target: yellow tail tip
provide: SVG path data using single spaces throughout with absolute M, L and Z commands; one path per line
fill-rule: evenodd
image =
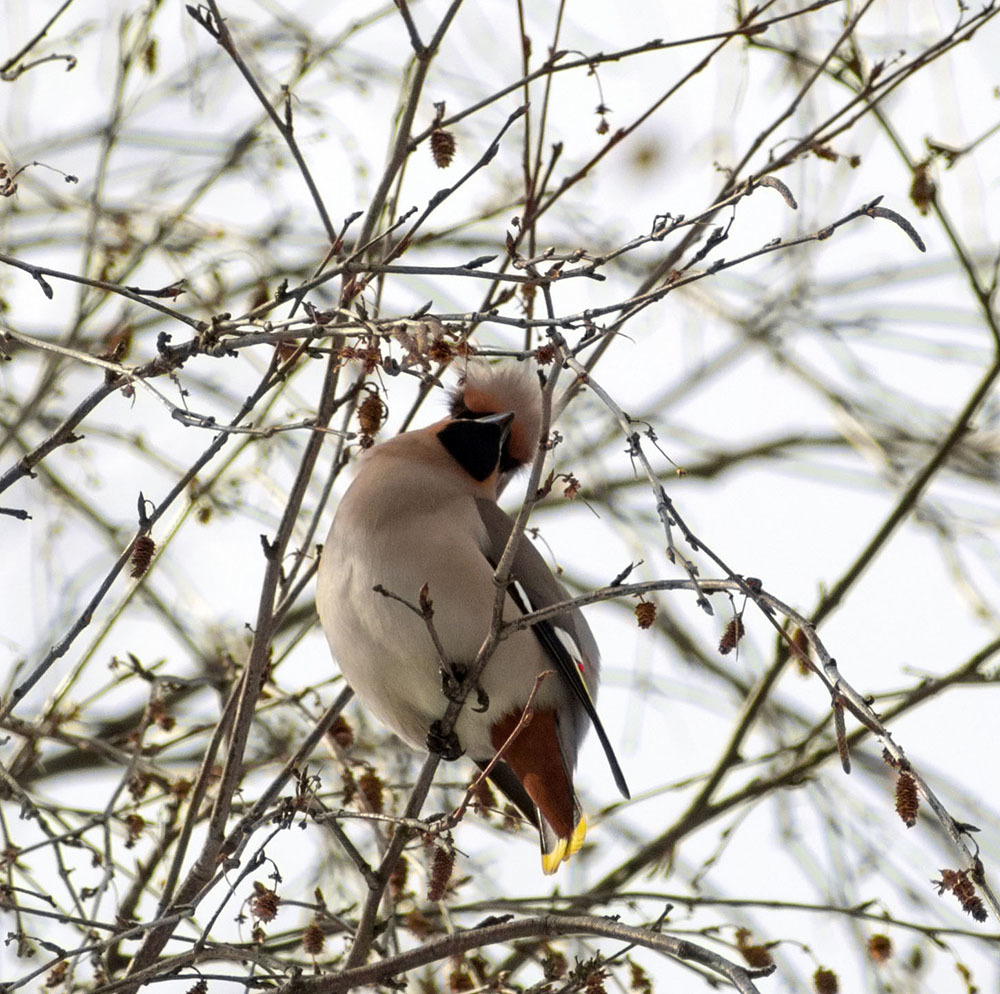
M 560 838 L 551 851 L 542 853 L 542 863 L 543 871 L 547 876 L 556 872 L 562 862 L 569 860 L 572 855 L 579 851 L 583 844 L 587 828 L 587 821 L 585 816 L 581 816 L 574 829 L 572 835 L 569 839 Z
M 564 858 L 567 859 L 572 855 L 579 851 L 583 844 L 588 826 L 586 817 L 582 815 L 579 820 L 568 843 L 568 850 Z

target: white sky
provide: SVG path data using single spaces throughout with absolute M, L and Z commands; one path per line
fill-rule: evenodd
M 864 123 L 836 143 L 838 151 L 863 156 L 860 168 L 806 158 L 782 175 L 802 205 L 794 214 L 768 189 L 741 206 L 723 257 L 816 229 L 878 195 L 917 226 L 929 249 L 922 260 L 898 227 L 864 220 L 795 254 L 766 257 L 669 297 L 634 321 L 597 378 L 632 413 L 650 416 L 647 404 L 684 384 L 735 337 L 720 310 L 751 295 L 762 302 L 789 293 L 801 277 L 835 285 L 872 274 L 871 285 L 808 301 L 803 324 L 778 329 L 801 370 L 778 368 L 764 348 L 750 347 L 724 378 L 709 380 L 653 421 L 664 450 L 679 464 L 805 423 L 829 430 L 857 429 L 802 381 L 808 369 L 844 383 L 864 376 L 911 398 L 903 416 L 942 433 L 988 361 L 989 336 L 974 316 L 939 225 L 920 217 L 906 197 L 910 178 L 873 128 Z M 879 525 L 898 493 L 860 447 L 856 461 L 827 454 L 746 468 L 713 482 L 675 478 L 665 460 L 655 457 L 669 491 L 694 531 L 739 572 L 760 577 L 774 594 L 806 612 Z M 941 480 L 931 500 L 960 502 L 986 538 L 964 537 L 961 568 L 993 613 L 977 617 L 927 529 L 905 525 L 820 634 L 856 688 L 874 694 L 908 685 L 914 672 L 944 673 L 996 634 L 998 499 L 993 487 L 957 489 Z M 615 866 L 635 832 L 654 834 L 682 809 L 690 791 L 642 795 L 710 767 L 724 747 L 736 708 L 613 608 L 604 605 L 587 611 L 606 657 L 602 712 L 638 801 L 620 817 L 594 824 L 595 852 L 558 879 L 569 890 Z M 625 155 L 580 188 L 543 226 L 555 245 L 568 229 L 604 248 L 646 232 L 656 212 L 692 213 L 707 206 L 721 179 L 711 164 L 731 162 L 776 112 L 778 91 L 758 61 L 734 47 L 723 72 L 704 72 L 654 119 L 647 135 L 661 156 L 647 173 L 630 166 Z M 815 783 L 752 810 L 703 882 L 706 893 L 761 897 L 838 895 L 842 866 L 880 838 L 892 795 L 859 772 L 849 782 L 830 764 Z M 140 111 L 113 169 L 112 189 L 143 226 L 159 205 L 132 202 L 131 193 L 161 176 L 164 196 L 229 134 L 258 114 L 251 94 L 236 84 L 218 91 L 198 64 L 214 46 L 176 4 L 156 21 L 161 69 L 132 97 Z M 37 160 L 81 177 L 72 188 L 40 169 L 24 177 L 19 204 L 35 208 L 41 194 L 68 199 L 67 231 L 95 180 L 94 152 L 64 139 L 104 113 L 116 58 L 110 34 L 100 29 L 113 5 L 81 2 L 70 9 L 53 35 L 80 60 L 72 75 L 53 63 L 0 90 L 0 161 Z M 391 19 L 296 89 L 297 131 L 336 220 L 363 206 L 384 156 L 392 110 L 383 78 L 357 70 L 373 57 L 392 81 L 402 35 Z M 232 639 L 253 616 L 262 564 L 257 537 L 280 507 L 295 453 L 280 435 L 254 452 L 260 469 L 240 511 L 203 531 L 189 525 L 156 575 L 159 590 Z M 0 658 L 34 660 L 59 636 L 110 564 L 107 545 L 78 538 L 64 509 L 24 524 L 0 517 L 0 543 L 13 564 L 0 631 Z M 938 787 L 952 779 L 973 798 L 956 800 L 955 817 L 977 822 L 973 799 L 1000 797 L 1000 760 L 993 733 L 1000 697 L 996 687 L 950 691 L 892 727 L 898 741 Z M 996 123 L 1000 32 L 994 25 L 940 69 L 909 84 L 890 106 L 907 146 L 917 155 L 925 135 L 958 147 Z M 323 242 L 307 201 L 290 171 L 276 181 L 262 154 L 246 180 L 221 185 L 187 219 L 196 228 L 218 226 L 232 277 L 272 267 L 232 234 L 249 216 L 290 217 L 293 231 L 269 250 L 288 260 Z M 452 112 L 518 76 L 511 4 L 467 4 L 425 94 L 416 127 L 424 126 L 441 98 Z M 546 539 L 571 575 L 601 584 L 641 554 L 641 578 L 670 574 L 648 498 L 634 505 L 633 545 L 615 524 L 574 505 L 539 515 Z M 729 5 L 669 3 L 571 4 L 562 45 L 589 53 L 713 30 L 726 20 Z M 845 899 L 880 898 L 900 917 L 974 927 L 927 885 L 915 910 L 890 885 L 915 865 L 927 880 L 958 859 L 936 842 L 927 816 L 912 832 L 891 823 L 891 852 L 873 852 Z M 52 463 L 119 527 L 131 526 L 138 487 L 156 500 L 173 476 L 106 459 L 109 446 L 64 449 Z M 971 245 L 995 250 L 998 243 L 1000 137 L 949 172 L 938 170 L 940 197 Z M 704 52 L 683 49 L 601 67 L 599 78 L 613 128 L 623 125 Z M 165 409 L 141 391 L 134 402 L 117 396 L 103 405 L 93 423 L 145 434 L 169 465 L 186 466 L 208 442 L 207 434 L 172 423 Z M 551 140 L 566 142 L 559 176 L 596 150 L 596 82 L 582 71 L 555 77 Z M 757 912 L 759 936 L 793 935 L 811 946 L 819 962 L 841 970 L 843 990 L 875 989 L 846 951 L 854 937 L 822 919 Z M 107 613 L 125 602 L 131 588 L 119 581 L 99 618 L 24 707 L 30 714 L 89 647 L 106 659 L 150 642 L 149 617 L 137 610 L 102 636 Z M 880 1 L 866 31 L 887 60 L 955 19 L 954 3 Z M 58 334 L 76 299 L 74 288 L 58 282 L 50 305 L 29 276 L 0 271 L 0 290 L 27 333 Z M 629 471 L 622 445 L 614 444 L 589 466 L 572 458 L 587 441 L 608 431 L 611 419 L 589 398 L 560 426 L 568 440 L 556 459 L 583 479 Z M 436 311 L 470 311 L 482 290 L 418 279 L 389 285 L 386 313 L 434 299 Z M 513 132 L 492 166 L 432 220 L 438 230 L 486 198 L 499 174 L 517 189 L 520 148 Z M 496 893 L 544 894 L 533 841 L 505 843 Z M 556 288 L 563 314 L 617 300 L 635 283 L 625 262 L 604 285 L 575 281 Z M 516 95 L 459 127 L 458 170 L 466 169 L 521 98 Z M 687 872 L 708 856 L 719 834 L 710 830 L 684 842 L 673 878 L 635 881 L 636 889 L 685 892 Z M 581 760 L 580 789 L 594 812 L 617 799 L 596 741 L 588 741 Z M 872 836 L 828 840 L 816 818 L 824 803 L 872 812 Z M 207 292 L 201 259 L 157 255 L 131 281 L 157 287 L 184 275 Z M 788 673 L 777 691 L 781 702 L 814 721 L 830 706 L 819 684 Z M 732 665 L 750 678 L 769 661 L 771 629 L 748 613 L 750 636 Z M 329 664 L 318 630 L 303 642 L 281 675 L 286 688 Z M 407 171 L 402 206 L 423 205 L 444 181 L 424 154 Z M 307 886 L 311 857 L 294 873 L 296 847 L 325 844 L 313 831 L 277 844 L 288 894 Z M 319 382 L 315 371 L 299 379 L 273 413 L 279 423 L 309 414 Z M 361 4 L 302 5 L 315 37 L 334 33 Z M 23 39 L 37 21 L 38 3 L 10 0 L 0 6 L 7 39 Z M 191 406 L 206 413 L 226 414 L 226 396 L 213 396 L 208 366 L 190 370 Z M 467 820 L 459 831 L 459 846 L 489 869 L 498 838 Z M 1000 990 L 999 968 L 972 945 L 960 951 L 982 990 Z M 38 368 L 22 358 L 0 369 L 0 390 L 22 397 Z M 941 952 L 917 990 L 960 990 L 952 959 Z M 706 650 L 717 641 L 724 620 L 703 620 L 688 595 L 668 606 L 698 624 Z M 160 630 L 148 652 L 180 671 L 188 665 L 184 646 Z M 24 258 L 75 271 L 79 251 L 27 247 Z M 264 17 L 271 4 L 229 3 L 235 32 Z M 55 407 L 62 412 L 96 382 L 90 371 L 71 377 Z M 675 964 L 660 964 L 657 978 L 673 990 L 701 989 Z M 780 951 L 788 977 L 812 975 L 810 958 L 791 946 Z M 536 53 L 543 52 L 553 4 L 531 7 Z M 974 425 L 995 461 L 996 400 Z M 284 48 L 256 55 L 280 82 L 292 53 Z M 225 372 L 235 397 L 255 378 L 246 359 Z M 980 841 L 989 866 L 1000 859 L 995 813 Z M 164 99 L 160 81 L 185 68 L 191 87 Z M 502 252 L 506 214 L 478 228 Z M 435 24 L 443 2 L 416 5 L 420 25 Z M 3 503 L 30 505 L 30 484 L 22 481 Z M 707 910 L 691 922 L 729 921 L 729 912 Z M 0 976 L 22 969 L 0 948 Z M 408 410 L 394 382 L 392 419 Z M 327 106 L 331 79 L 338 82 L 338 106 Z M 487 330 L 484 340 L 507 345 L 515 340 Z M 165 135 L 185 135 L 182 158 Z M 874 317 L 883 323 L 867 339 L 862 324 Z M 807 112 L 820 118 L 828 87 Z M 761 990 L 785 989 L 772 977 Z M 113 305 L 95 320 L 111 323 Z

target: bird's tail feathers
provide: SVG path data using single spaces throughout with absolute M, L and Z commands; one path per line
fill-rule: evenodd
M 574 829 L 570 838 L 562 838 L 558 836 L 544 818 L 540 816 L 540 826 L 539 831 L 543 872 L 549 875 L 555 873 L 563 861 L 567 861 L 583 846 L 587 828 L 587 820 L 577 804 L 576 809 L 577 816 Z

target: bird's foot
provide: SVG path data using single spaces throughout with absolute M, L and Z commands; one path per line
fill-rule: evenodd
M 450 664 L 449 668 L 442 666 L 441 673 L 441 679 L 442 691 L 446 699 L 452 702 L 458 702 L 462 700 L 462 690 L 469 670 L 464 664 Z M 477 684 L 474 689 L 476 697 L 476 705 L 472 709 L 478 713 L 485 713 L 489 707 L 489 696 L 481 685 Z
M 490 703 L 489 696 L 481 685 L 476 684 L 475 691 L 477 699 L 477 704 L 472 710 L 478 713 L 484 713 L 489 710 Z
M 452 702 L 460 701 L 462 686 L 468 671 L 466 665 L 453 663 L 448 666 L 441 666 L 441 681 L 442 691 L 446 699 Z
M 429 751 L 439 755 L 444 759 L 450 761 L 460 758 L 463 753 L 458 737 L 454 731 L 446 733 L 442 729 L 440 721 L 434 721 L 430 727 L 427 735 L 426 744 Z

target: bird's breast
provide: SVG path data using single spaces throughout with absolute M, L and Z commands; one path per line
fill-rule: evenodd
M 317 605 L 333 654 L 357 695 L 385 725 L 415 748 L 424 748 L 429 723 L 442 717 L 448 704 L 441 687 L 441 659 L 430 631 L 431 624 L 449 662 L 472 666 L 490 630 L 496 593 L 492 567 L 482 551 L 487 539 L 472 498 L 423 512 L 411 507 L 404 516 L 356 515 L 342 504 L 324 549 L 318 578 Z M 463 748 L 474 758 L 491 757 L 490 725 L 506 714 L 523 707 L 539 672 L 550 667 L 533 634 L 524 630 L 501 642 L 479 680 L 490 705 L 485 713 L 464 708 L 457 729 Z M 537 701 L 558 697 L 558 678 L 548 678 Z M 432 613 L 426 620 L 418 611 L 421 590 L 426 586 Z M 508 616 L 516 610 L 508 603 Z

